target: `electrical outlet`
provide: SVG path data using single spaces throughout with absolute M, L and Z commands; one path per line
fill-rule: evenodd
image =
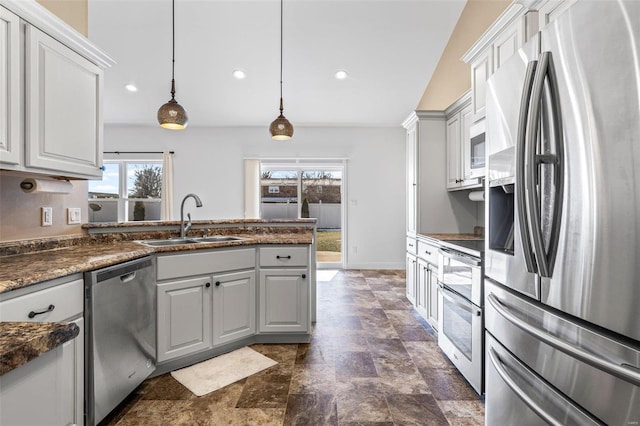
M 46 226 L 52 226 L 53 222 L 52 213 L 52 207 L 42 207 L 41 210 L 41 226 L 45 227 Z
M 352 254 L 357 254 L 357 246 L 352 246 Z
M 80 224 L 81 222 L 81 209 L 79 208 L 68 208 L 67 211 L 67 224 L 71 225 L 74 224 Z

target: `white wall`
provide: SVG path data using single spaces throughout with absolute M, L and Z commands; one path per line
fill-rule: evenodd
M 216 128 L 203 128 L 191 127 L 183 131 L 172 131 L 154 127 L 106 125 L 104 132 L 104 151 L 175 151 L 174 160 L 175 220 L 179 215 L 180 202 L 185 194 L 192 192 L 198 194 L 203 202 L 203 208 L 196 208 L 190 199 L 186 205 L 194 220 L 242 218 L 244 209 L 244 180 L 243 159 L 259 157 L 293 158 L 297 157 L 348 158 L 347 169 L 347 264 L 347 268 L 404 268 L 405 236 L 405 131 L 402 127 L 392 128 L 313 128 L 297 127 L 292 141 L 272 141 L 268 133 L 268 127 Z

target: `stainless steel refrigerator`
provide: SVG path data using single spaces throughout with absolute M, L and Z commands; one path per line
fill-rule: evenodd
M 486 425 L 593 424 L 640 425 L 640 1 L 578 1 L 533 38 L 488 80 L 487 100 L 487 147 L 488 161 L 487 232 L 485 257 L 486 397 Z

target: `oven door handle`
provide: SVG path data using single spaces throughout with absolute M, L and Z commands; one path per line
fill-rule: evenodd
M 479 267 L 481 266 L 481 261 L 471 257 L 463 256 L 459 255 L 454 251 L 443 248 L 439 248 L 439 253 L 444 256 L 465 264 L 470 266 Z
M 473 303 L 464 299 L 462 299 L 466 301 L 461 302 L 456 299 L 451 295 L 447 293 L 453 293 L 452 291 L 445 287 L 442 283 L 438 283 L 439 288 L 441 293 L 443 297 L 453 304 L 476 316 L 481 316 L 482 313 L 480 309 L 473 309 L 474 307 Z

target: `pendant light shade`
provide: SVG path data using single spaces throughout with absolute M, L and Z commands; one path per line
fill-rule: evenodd
M 283 114 L 283 106 L 282 87 L 283 83 L 282 79 L 283 69 L 283 0 L 281 0 L 281 26 L 280 30 L 281 35 L 280 42 L 280 106 L 280 114 L 271 124 L 269 129 L 273 140 L 289 140 L 293 136 L 294 130 L 293 125 L 286 118 Z
M 174 130 L 181 130 L 186 128 L 188 124 L 188 116 L 185 110 L 175 99 L 175 0 L 172 0 L 172 67 L 171 94 L 171 99 L 160 107 L 157 113 L 157 118 L 161 127 Z

